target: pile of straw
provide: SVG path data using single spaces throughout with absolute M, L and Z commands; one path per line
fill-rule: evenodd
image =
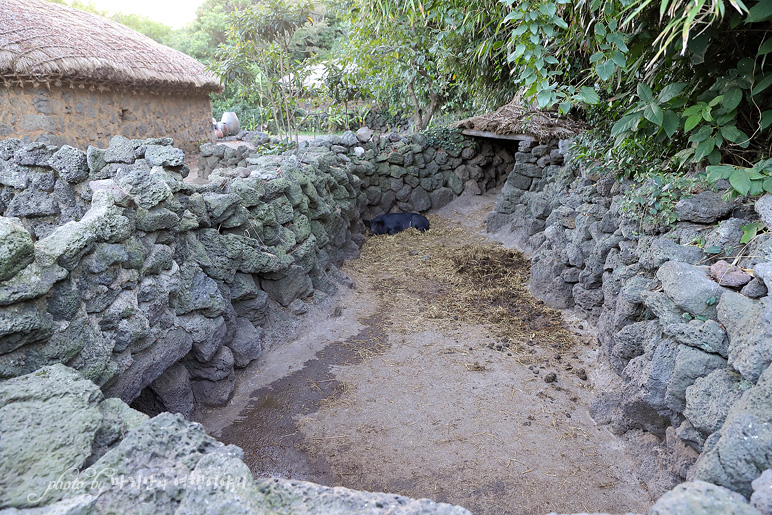
M 120 24 L 91 13 L 42 0 L 0 0 L 0 76 L 6 86 L 23 86 L 27 84 L 51 86 L 105 88 L 112 86 L 135 88 L 153 88 L 179 90 L 199 90 L 202 94 L 222 90 L 218 78 L 195 59 L 163 45 Z

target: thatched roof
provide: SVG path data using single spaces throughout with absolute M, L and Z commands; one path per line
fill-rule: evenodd
M 514 99 L 494 112 L 469 118 L 455 123 L 453 126 L 458 128 L 491 133 L 502 136 L 513 135 L 522 135 L 531 136 L 535 139 L 542 140 L 553 138 L 568 139 L 587 129 L 587 127 L 583 122 L 560 116 L 555 112 L 535 109 L 522 100 L 517 94 Z
M 86 85 L 101 88 L 109 87 L 152 88 L 161 92 L 168 90 L 198 90 L 204 92 L 221 90 L 217 76 L 204 70 L 204 65 L 189 56 L 165 46 L 120 24 L 99 16 L 62 5 L 40 0 L 0 0 L 0 76 L 6 85 L 43 84 L 69 87 Z

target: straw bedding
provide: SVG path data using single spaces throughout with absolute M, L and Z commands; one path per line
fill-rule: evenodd
M 371 278 L 376 290 L 386 305 L 398 306 L 399 317 L 392 317 L 390 330 L 405 333 L 436 329 L 444 325 L 463 323 L 489 325 L 495 336 L 497 350 L 511 351 L 520 359 L 529 354 L 528 349 L 534 346 L 546 347 L 557 351 L 566 351 L 574 346 L 574 334 L 564 327 L 560 312 L 547 307 L 527 291 L 530 264 L 522 254 L 478 237 L 471 239 L 469 232 L 440 217 L 430 216 L 432 229 L 424 233 L 411 229 L 393 236 L 369 237 L 358 260 L 354 262 L 357 269 Z
M 206 71 L 203 64 L 188 56 L 163 45 L 120 24 L 96 15 L 62 5 L 39 0 L 0 0 L 0 74 L 6 86 L 27 84 L 71 87 L 96 86 L 102 89 L 112 86 L 212 91 L 222 89 L 216 75 Z

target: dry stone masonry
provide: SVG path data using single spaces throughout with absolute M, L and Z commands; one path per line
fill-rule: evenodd
M 749 498 L 754 491 L 753 482 L 772 466 L 772 368 L 772 311 L 767 290 L 772 287 L 772 234 L 756 237 L 748 247 L 740 243 L 743 225 L 760 220 L 772 228 L 771 196 L 757 201 L 755 211 L 737 202 L 723 202 L 719 193 L 705 191 L 679 201 L 674 208 L 680 220 L 673 228 L 646 227 L 621 213 L 624 188 L 636 187 L 609 177 L 586 176 L 573 167 L 557 169 L 541 192 L 519 187 L 516 173 L 509 176 L 487 225 L 490 232 L 511 232 L 532 258 L 530 289 L 553 308 L 575 308 L 596 324 L 603 354 L 623 382 L 618 392 L 600 397 L 593 407 L 595 421 L 610 424 L 618 435 L 631 435 L 644 430 L 665 439 L 671 483 L 694 479 L 720 485 Z M 660 470 L 657 477 L 649 473 L 649 479 L 662 481 Z M 770 495 L 759 488 L 758 497 Z
M 622 192 L 631 186 L 612 177 L 587 176 L 564 161 L 569 142 L 484 142 L 458 137 L 442 139 L 361 131 L 316 139 L 295 152 L 269 156 L 247 147 L 204 146 L 200 165 L 211 181 L 205 185 L 185 183 L 184 154 L 167 138 L 137 140 L 114 136 L 107 148 L 82 150 L 9 140 L 0 143 L 0 443 L 0 508 L 46 507 L 50 511 L 125 511 L 128 505 L 152 513 L 195 512 L 202 503 L 246 512 L 359 513 L 466 513 L 459 508 L 380 494 L 368 494 L 284 480 L 253 481 L 237 448 L 220 445 L 184 418 L 197 406 L 228 403 L 237 373 L 283 336 L 282 327 L 342 285 L 354 286 L 336 267 L 356 255 L 365 235 L 361 220 L 392 210 L 425 211 L 442 207 L 459 195 L 480 193 L 504 184 L 487 226 L 490 232 L 508 232 L 533 259 L 530 288 L 553 307 L 577 309 L 597 326 L 604 358 L 619 377 L 619 390 L 599 398 L 592 408 L 595 419 L 627 438 L 645 435 L 664 443 L 651 452 L 668 455 L 666 471 L 650 463 L 642 477 L 677 486 L 658 501 L 649 513 L 771 513 L 772 411 L 772 309 L 767 292 L 772 285 L 772 236 L 765 234 L 741 246 L 742 225 L 759 219 L 772 228 L 772 196 L 760 199 L 753 210 L 708 191 L 681 200 L 675 208 L 681 220 L 670 230 L 640 225 L 621 214 Z M 81 476 L 110 470 L 121 488 L 57 487 L 56 479 L 70 468 Z M 722 261 L 704 248 L 716 248 L 741 259 Z M 170 411 L 150 419 L 125 405 L 130 402 L 148 412 Z M 213 477 L 232 479 L 232 489 L 206 481 Z M 158 482 L 136 487 L 153 470 Z

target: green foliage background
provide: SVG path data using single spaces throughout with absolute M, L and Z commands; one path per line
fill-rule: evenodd
M 496 108 L 518 94 L 536 106 L 584 118 L 593 129 L 577 143 L 577 153 L 606 172 L 633 177 L 706 168 L 709 180 L 728 179 L 737 195 L 753 195 L 772 190 L 772 140 L 769 129 L 772 124 L 772 2 L 768 0 L 327 0 L 310 6 L 308 22 L 300 20 L 283 46 L 288 58 L 284 62 L 298 78 L 311 64 L 324 64 L 324 85 L 315 92 L 299 91 L 300 96 L 320 98 L 330 106 L 369 98 L 393 111 L 413 112 L 416 128 Z M 192 24 L 178 31 L 139 16 L 118 14 L 112 18 L 213 66 L 225 77 L 226 94 L 213 100 L 217 110 L 237 104 L 255 120 L 271 118 L 265 114 L 266 84 L 273 84 L 282 70 L 263 67 L 258 74 L 244 48 L 268 48 L 246 29 L 246 17 L 238 14 L 253 9 L 276 8 L 277 0 L 205 0 Z M 300 0 L 277 2 L 298 7 Z M 75 7 L 96 10 L 76 0 Z

